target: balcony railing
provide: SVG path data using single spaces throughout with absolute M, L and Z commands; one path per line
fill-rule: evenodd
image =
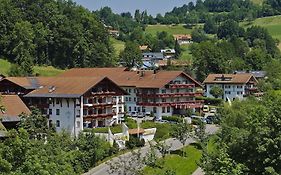
M 92 92 L 91 94 L 95 96 L 109 96 L 116 95 L 116 92 L 105 91 L 102 91 L 98 92 Z
M 191 88 L 195 87 L 195 84 L 169 84 L 169 88 L 173 89 L 178 88 Z
M 115 113 L 107 113 L 105 114 L 98 114 L 86 115 L 82 118 L 84 118 L 84 120 L 88 121 L 86 120 L 90 120 L 102 118 L 110 118 L 114 116 L 115 115 L 117 114 Z
M 103 103 L 92 103 L 94 104 L 88 103 L 86 103 L 82 106 L 87 107 L 101 107 L 112 106 L 116 103 L 110 102 L 105 102 Z
M 182 106 L 199 106 L 201 107 L 203 102 L 205 101 L 201 100 L 191 100 L 191 101 L 175 102 L 138 102 L 137 105 L 142 106 L 169 106 L 175 107 Z
M 137 94 L 137 96 L 147 98 L 152 98 L 159 97 L 163 98 L 176 97 L 191 97 L 202 96 L 202 93 L 194 92 L 187 92 L 183 93 L 173 93 L 157 94 Z
M 256 87 L 245 87 L 245 90 L 252 91 L 257 91 L 259 89 Z

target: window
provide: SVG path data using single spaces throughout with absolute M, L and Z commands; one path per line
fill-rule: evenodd
M 129 112 L 131 112 L 131 106 L 129 106 Z
M 49 115 L 52 115 L 52 109 L 49 109 Z
M 79 128 L 80 128 L 81 123 L 79 122 L 81 121 L 77 121 L 76 123 L 76 127 Z
M 161 92 L 162 93 L 166 93 L 166 89 L 162 89 Z
M 242 95 L 244 93 L 241 91 L 237 91 L 237 95 Z
M 128 101 L 128 97 L 125 97 L 125 101 Z
M 128 92 L 131 93 L 131 89 L 128 89 Z
M 135 96 L 134 98 L 134 102 L 138 101 L 137 100 Z
M 56 127 L 60 127 L 60 121 L 58 119 L 56 122 Z
M 66 100 L 67 104 L 67 107 L 69 107 L 69 99 Z
M 225 94 L 231 94 L 231 91 L 225 91 Z
M 119 113 L 122 113 L 122 107 L 119 107 Z
M 167 113 L 170 113 L 170 107 L 168 105 L 167 109 Z
M 166 102 L 166 99 L 164 98 L 162 98 L 162 102 Z
M 56 115 L 60 115 L 60 109 L 56 109 Z
M 137 111 L 137 109 L 138 108 L 134 107 L 134 111 Z
M 49 126 L 51 129 L 52 125 L 52 120 L 49 120 Z
M 157 108 L 155 107 L 153 107 L 153 113 L 157 113 Z
M 244 87 L 240 85 L 237 86 L 238 89 L 242 89 Z
M 146 108 L 143 106 L 142 108 L 142 112 L 146 112 Z
M 134 93 L 136 93 L 136 89 L 134 89 Z
M 178 94 L 180 90 L 178 89 L 176 89 L 176 90 Z
M 130 102 L 132 100 L 130 96 L 129 99 Z
M 226 89 L 230 89 L 232 87 L 229 85 L 225 85 L 225 86 Z
M 162 113 L 165 113 L 165 107 L 162 107 Z
M 60 99 L 57 98 L 56 100 L 56 104 L 60 104 Z

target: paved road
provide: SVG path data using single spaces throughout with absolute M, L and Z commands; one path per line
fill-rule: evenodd
M 120 158 L 116 157 L 110 160 L 105 163 L 100 164 L 99 166 L 95 167 L 88 172 L 83 175 L 109 175 L 108 171 L 110 168 L 108 164 L 106 164 L 110 162 L 110 163 L 120 160 L 118 159 Z M 170 151 L 181 149 L 183 147 L 181 143 L 177 140 L 173 138 L 172 138 L 165 140 L 166 145 L 171 145 Z M 206 128 L 206 133 L 211 134 L 215 133 L 218 129 L 218 127 L 214 125 L 207 125 Z M 143 158 L 149 151 L 151 146 L 147 145 L 146 146 L 141 148 L 140 151 Z M 122 155 L 119 157 L 126 158 L 130 159 L 131 153 L 129 152 Z M 188 139 L 185 144 L 186 145 L 187 145 L 196 141 L 193 139 Z M 158 156 L 160 156 L 159 153 Z

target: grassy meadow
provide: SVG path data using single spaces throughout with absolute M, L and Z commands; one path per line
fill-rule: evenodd
M 185 28 L 183 24 L 175 25 L 163 25 L 157 24 L 159 25 L 149 25 L 146 27 L 146 31 L 144 32 L 154 35 L 156 35 L 158 31 L 159 32 L 165 31 L 170 34 L 191 34 L 192 30 L 192 29 Z
M 184 157 L 181 156 L 182 151 L 177 151 L 173 152 L 169 155 L 166 156 L 164 160 L 162 158 L 157 160 L 160 162 L 158 163 L 163 162 L 163 168 L 148 167 L 148 166 L 144 168 L 144 174 L 148 175 L 163 174 L 164 174 L 167 169 L 171 169 L 175 171 L 177 175 L 190 175 L 196 170 L 198 166 L 197 163 L 200 159 L 202 154 L 202 151 L 197 148 L 196 146 L 190 145 L 183 148 L 184 151 L 186 156 Z
M 34 66 L 33 71 L 34 69 L 34 74 L 39 74 L 41 76 L 54 76 L 58 75 L 58 74 L 63 72 L 65 70 L 62 70 L 55 68 L 51 66 Z M 6 75 L 7 76 L 9 71 L 12 64 L 6 60 L 2 59 L 0 59 L 0 74 Z
M 276 16 L 260 18 L 257 19 L 252 22 L 245 22 L 241 23 L 242 26 L 246 28 L 251 26 L 256 25 L 261 26 L 267 29 L 272 36 L 280 41 L 281 41 L 281 14 L 280 16 Z
M 111 36 L 110 41 L 112 44 L 115 50 L 116 55 L 118 56 L 121 51 L 124 50 L 125 46 L 125 43 L 122 41 L 116 39 L 112 37 Z

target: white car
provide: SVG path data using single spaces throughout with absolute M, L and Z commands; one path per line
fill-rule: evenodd
M 209 112 L 209 106 L 208 105 L 204 105 L 203 108 L 203 112 Z
M 215 114 L 217 112 L 216 108 L 211 108 L 210 112 L 208 113 L 212 113 Z

